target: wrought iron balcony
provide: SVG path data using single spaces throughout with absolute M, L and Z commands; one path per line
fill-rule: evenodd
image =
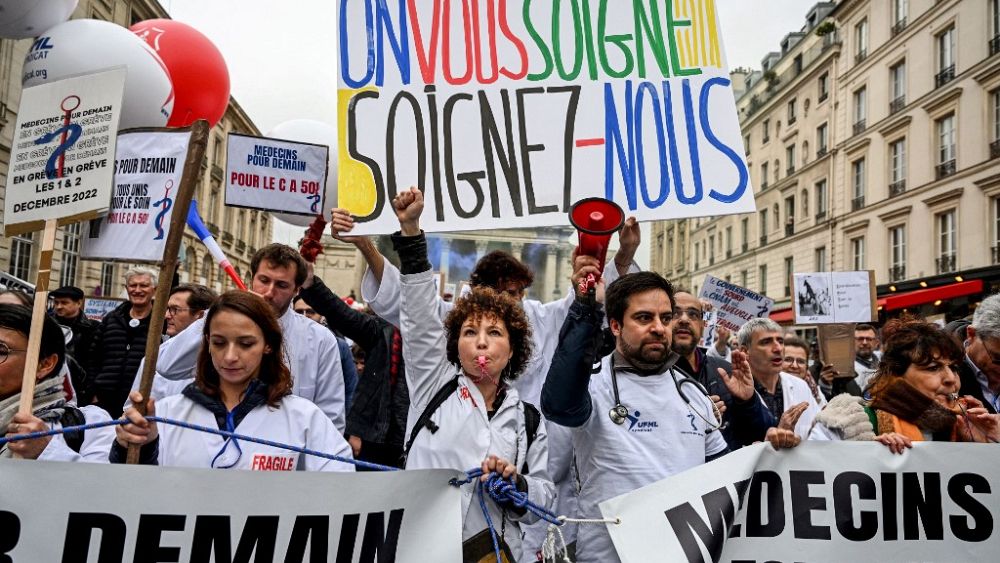
M 937 273 L 940 274 L 950 273 L 956 271 L 956 257 L 953 253 L 949 255 L 944 255 L 936 259 L 936 265 Z
M 1000 158 L 1000 138 L 990 143 L 989 148 L 989 152 L 991 160 L 992 159 Z
M 761 185 L 761 189 L 762 191 L 767 189 L 768 187 L 768 183 L 765 179 L 765 181 L 763 181 Z
M 823 147 L 818 148 L 816 153 L 816 157 L 817 159 L 821 158 L 827 154 L 828 150 L 829 149 L 825 146 L 821 146 Z
M 862 194 L 862 196 L 858 196 L 852 199 L 851 203 L 851 207 L 852 211 L 856 211 L 863 208 L 865 205 L 865 198 Z
M 901 33 L 906 28 L 907 24 L 907 19 L 904 17 L 894 23 L 891 29 L 892 36 L 895 36 Z
M 905 269 L 905 265 L 897 265 L 889 268 L 889 278 L 891 282 L 900 281 L 904 280 L 906 276 Z
M 905 179 L 889 184 L 889 193 L 890 197 L 894 197 L 900 195 L 904 193 L 906 189 L 906 183 Z
M 900 95 L 891 101 L 889 109 L 890 115 L 897 113 L 903 109 L 904 109 L 906 104 L 905 95 Z
M 749 250 L 749 245 L 748 243 L 744 241 L 741 246 L 741 252 L 745 253 L 746 252 Z
M 955 79 L 955 65 L 953 64 L 939 71 L 935 77 L 935 87 L 939 88 Z
M 766 235 L 762 235 L 761 237 L 760 235 L 759 246 L 763 247 L 767 245 L 768 241 L 768 236 Z
M 726 252 L 726 259 L 728 259 L 732 257 L 732 249 L 727 249 Z
M 936 173 L 936 179 L 941 179 L 949 176 L 955 174 L 956 170 L 956 160 L 954 159 L 949 160 L 949 161 L 938 164 L 935 169 Z
M 787 121 L 787 125 L 790 126 L 796 123 L 797 117 L 794 115 L 792 115 L 788 117 Z
M 817 103 L 821 103 L 826 100 L 829 96 L 828 92 L 823 92 L 818 96 Z
M 867 50 L 861 50 L 855 54 L 855 64 L 859 64 L 864 61 L 867 57 Z
M 823 210 L 816 213 L 815 218 L 816 222 L 824 221 L 827 217 L 827 210 Z
M 765 144 L 769 142 L 769 136 L 765 135 L 762 139 L 762 144 Z
M 989 46 L 989 55 L 991 56 L 1000 52 L 1000 34 L 991 38 L 988 44 Z
M 860 119 L 853 124 L 853 134 L 858 135 L 864 132 L 866 128 L 866 119 Z
M 790 221 L 785 224 L 785 235 L 788 236 L 794 235 L 795 230 L 794 227 L 794 221 L 792 220 L 788 220 Z
M 793 175 L 795 172 L 795 165 L 791 165 L 786 168 L 786 177 L 789 176 Z
M 243 240 L 237 239 L 235 244 L 237 252 L 243 253 L 246 249 L 246 244 Z

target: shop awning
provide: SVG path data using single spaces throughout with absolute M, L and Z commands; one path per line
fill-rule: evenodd
M 970 280 L 937 287 L 916 290 L 894 294 L 889 294 L 879 297 L 877 301 L 879 307 L 885 311 L 899 310 L 950 299 L 981 293 L 983 289 L 983 280 Z M 770 313 L 770 318 L 780 324 L 794 324 L 794 316 L 791 306 L 775 310 Z
M 896 294 L 890 294 L 880 297 L 878 301 L 880 307 L 887 311 L 898 310 L 935 302 L 939 300 L 943 301 L 974 294 L 981 293 L 983 289 L 983 280 L 970 280 L 937 287 L 922 289 Z

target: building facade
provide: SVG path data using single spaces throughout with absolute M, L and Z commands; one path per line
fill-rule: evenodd
M 202 217 L 241 276 L 248 279 L 250 258 L 258 248 L 270 242 L 273 237 L 272 219 L 268 213 L 224 206 L 223 178 L 225 169 L 226 135 L 231 132 L 259 135 L 258 129 L 236 101 L 231 99 L 225 115 L 211 131 L 199 185 L 195 194 Z M 60 228 L 56 239 L 51 286 L 72 285 L 81 287 L 87 295 L 121 296 L 124 285 L 121 275 L 130 265 L 84 260 L 79 257 L 85 223 L 77 223 Z M 1 39 L 0 44 L 0 199 L 2 201 L 21 90 L 21 74 L 24 57 L 32 41 Z M 72 17 L 101 19 L 126 26 L 148 19 L 168 17 L 166 11 L 154 0 L 81 0 Z M 200 241 L 189 230 L 184 237 L 179 254 L 180 264 L 178 271 L 180 281 L 201 283 L 220 291 L 236 287 L 215 263 Z M 13 237 L 0 237 L 0 270 L 30 283 L 35 281 L 40 251 L 40 232 Z
M 808 13 L 802 30 L 785 36 L 780 51 L 768 55 L 737 102 L 758 209 L 757 214 L 698 219 L 656 226 L 653 267 L 698 289 L 707 273 L 764 293 L 777 301 L 775 319 L 791 323 L 791 273 L 835 270 L 875 270 L 881 314 L 892 316 L 905 310 L 948 320 L 965 315 L 979 298 L 1000 288 L 1000 169 L 1000 19 L 997 0 L 846 0 L 816 4 Z M 660 240 L 679 242 L 686 227 L 690 256 Z

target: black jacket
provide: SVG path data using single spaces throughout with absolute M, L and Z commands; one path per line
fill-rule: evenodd
M 989 412 L 994 414 L 997 412 L 994 405 L 984 397 L 981 385 L 977 379 L 971 359 L 966 356 L 963 360 L 956 365 L 960 381 L 960 386 L 959 395 L 964 396 L 968 395 L 973 397 L 980 401 L 986 408 Z
M 101 323 L 90 319 L 81 311 L 77 318 L 70 320 L 59 317 L 53 317 L 57 322 L 71 329 L 74 337 L 67 347 L 67 360 L 73 385 L 79 397 L 89 397 L 89 389 L 93 382 L 93 374 L 89 374 L 85 369 L 91 362 L 90 358 L 94 340 Z M 83 400 L 80 404 L 87 404 L 90 400 Z
M 405 434 L 409 402 L 401 344 L 398 328 L 379 317 L 358 312 L 349 306 L 316 276 L 312 285 L 299 291 L 303 300 L 318 313 L 325 317 L 330 328 L 336 330 L 362 347 L 366 353 L 364 369 L 359 378 L 351 406 L 347 414 L 345 434 L 357 436 L 366 442 L 402 447 Z M 393 364 L 397 369 L 392 373 Z
M 140 363 L 144 356 L 151 315 L 139 321 L 138 326 L 134 327 L 129 326 L 131 303 L 125 302 L 107 314 L 97 329 L 86 370 L 93 382 L 92 389 L 97 398 L 97 404 L 106 410 L 114 417 L 120 415 L 122 408 L 137 374 Z
M 747 401 L 739 401 L 732 396 L 718 372 L 719 367 L 731 374 L 732 370 L 731 364 L 724 359 L 708 355 L 702 348 L 695 351 L 699 359 L 699 369 L 695 372 L 685 358 L 681 357 L 675 366 L 691 376 L 704 386 L 709 395 L 718 395 L 727 407 L 723 417 L 724 427 L 722 431 L 728 445 L 731 450 L 763 440 L 769 428 L 777 425 L 777 421 L 763 402 L 756 394 Z

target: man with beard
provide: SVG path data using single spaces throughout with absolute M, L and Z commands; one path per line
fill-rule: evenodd
M 679 356 L 675 367 L 691 376 L 703 385 L 722 413 L 724 426 L 722 432 L 730 449 L 734 450 L 757 441 L 763 440 L 768 429 L 776 425 L 777 420 L 757 397 L 752 395 L 748 400 L 741 400 L 733 396 L 722 377 L 732 371 L 731 364 L 723 359 L 709 355 L 705 349 L 698 346 L 704 331 L 703 306 L 694 295 L 684 290 L 677 290 L 674 295 L 676 305 L 670 327 L 672 335 L 671 349 Z M 737 361 L 745 361 L 745 355 L 737 351 Z
M 814 418 L 820 409 L 807 383 L 800 378 L 782 371 L 784 364 L 784 340 L 782 327 L 769 318 L 754 318 L 742 326 L 737 335 L 741 351 L 747 354 L 756 390 L 773 415 L 779 419 L 779 428 L 794 428 L 796 434 L 802 439 L 807 439 Z
M 671 351 L 671 323 L 675 310 L 672 285 L 664 277 L 650 271 L 623 276 L 608 287 L 606 295 L 608 322 L 616 343 L 610 356 L 601 358 L 603 312 L 591 294 L 578 294 L 563 325 L 556 350 L 541 393 L 541 406 L 547 420 L 571 428 L 581 485 L 578 518 L 601 518 L 599 503 L 702 464 L 729 452 L 711 401 L 692 384 L 681 384 L 685 376 L 673 367 L 679 357 Z M 605 526 L 580 526 L 576 551 L 578 563 L 619 561 Z M 739 356 L 733 374 L 719 373 L 730 392 L 744 401 L 754 397 L 753 381 L 747 360 Z M 768 431 L 767 439 L 777 447 L 797 444 L 795 435 L 775 428 Z M 583 268 L 581 272 L 599 274 L 595 264 Z M 592 378 L 594 360 L 601 362 Z

